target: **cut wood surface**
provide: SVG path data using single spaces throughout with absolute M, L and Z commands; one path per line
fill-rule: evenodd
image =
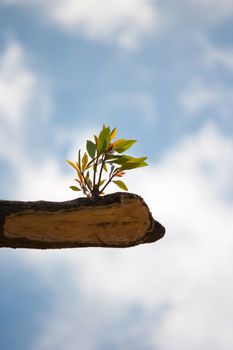
M 39 249 L 60 248 L 89 247 L 129 247 L 144 243 L 151 243 L 156 241 L 163 237 L 165 233 L 165 228 L 153 218 L 148 207 L 142 198 L 135 194 L 118 192 L 116 193 L 96 198 L 79 198 L 71 201 L 59 202 L 38 201 L 30 202 L 10 201 L 0 200 L 0 247 L 25 248 L 35 248 Z

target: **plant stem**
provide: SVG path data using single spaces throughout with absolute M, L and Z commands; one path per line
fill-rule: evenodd
M 91 194 L 92 192 L 92 191 L 85 177 L 83 172 L 81 172 L 82 176 L 87 187 L 90 192 Z
M 107 182 L 104 186 L 100 192 L 100 195 L 102 193 L 107 186 L 112 180 L 115 175 L 116 175 L 116 171 L 114 171 L 114 172 Z
M 92 163 L 93 162 L 98 158 L 96 157 L 94 158 L 88 162 L 87 166 L 86 167 L 87 170 L 91 165 Z
M 105 166 L 105 162 L 107 157 L 107 155 L 105 151 L 103 158 L 102 159 L 102 164 L 100 170 L 100 172 L 98 182 L 98 191 L 99 189 L 101 180 L 104 164 Z
M 99 195 L 98 185 L 97 187 L 96 183 L 96 179 L 97 169 L 99 157 L 97 156 L 96 158 L 96 162 L 94 162 L 93 169 L 93 188 L 91 192 L 92 196 L 94 196 L 94 197 Z

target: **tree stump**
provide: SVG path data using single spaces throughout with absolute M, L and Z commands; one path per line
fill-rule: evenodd
M 121 248 L 133 246 L 144 243 L 151 243 L 156 241 L 163 237 L 165 233 L 165 229 L 160 223 L 153 219 L 148 207 L 142 198 L 135 194 L 118 192 L 117 193 L 95 198 L 79 198 L 71 201 L 59 202 L 40 201 L 28 202 L 12 201 L 0 200 L 0 247 L 45 249 L 54 248 L 97 247 L 108 247 Z

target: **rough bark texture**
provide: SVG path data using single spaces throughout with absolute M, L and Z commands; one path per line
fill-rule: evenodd
M 158 222 L 154 220 L 147 206 L 142 198 L 135 194 L 118 192 L 116 193 L 97 198 L 79 198 L 71 201 L 61 202 L 51 202 L 45 201 L 25 202 L 0 200 L 0 247 L 25 248 L 35 248 L 39 249 L 60 248 L 89 247 L 129 247 L 144 243 L 149 243 L 157 241 L 165 235 L 165 228 Z

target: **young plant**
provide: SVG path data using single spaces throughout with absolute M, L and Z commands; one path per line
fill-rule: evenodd
M 147 157 L 134 158 L 134 157 L 122 154 L 137 142 L 137 140 L 132 140 L 120 139 L 113 141 L 116 137 L 117 129 L 110 130 L 110 127 L 103 125 L 103 128 L 98 136 L 94 135 L 93 141 L 89 140 L 86 141 L 86 150 L 82 156 L 81 154 L 81 150 L 78 151 L 77 161 L 73 162 L 69 160 L 66 161 L 73 167 L 76 172 L 77 176 L 74 180 L 78 183 L 77 186 L 69 186 L 74 191 L 82 191 L 87 197 L 97 197 L 104 194 L 105 188 L 112 182 L 116 184 L 120 189 L 127 191 L 128 189 L 124 182 L 119 179 L 125 175 L 125 171 L 146 166 L 148 165 L 146 162 Z

